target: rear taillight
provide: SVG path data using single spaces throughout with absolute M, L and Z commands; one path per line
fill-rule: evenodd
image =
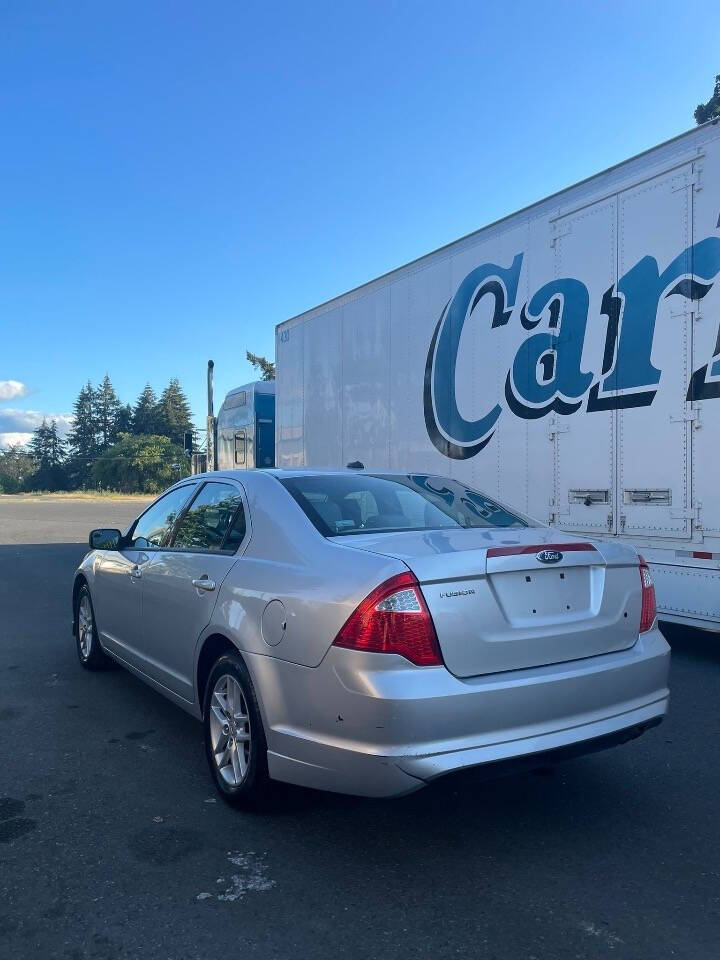
M 653 626 L 657 613 L 655 590 L 654 583 L 647 564 L 643 557 L 639 555 L 640 567 L 640 574 L 642 589 L 642 599 L 641 618 L 639 630 L 640 634 L 647 631 Z
M 437 666 L 443 663 L 433 622 L 418 583 L 413 574 L 408 572 L 393 577 L 382 584 L 366 597 L 349 618 L 334 640 L 335 646 L 361 651 L 399 654 L 414 664 L 421 666 Z

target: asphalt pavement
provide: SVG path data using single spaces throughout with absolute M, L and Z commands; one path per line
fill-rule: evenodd
M 22 542 L 9 543 L 13 502 L 0 504 L 0 642 L 0 958 L 68 958 L 263 958 L 471 958 L 475 960 L 606 960 L 714 960 L 720 953 L 720 722 L 720 639 L 673 630 L 672 712 L 665 723 L 635 742 L 552 768 L 486 782 L 472 774 L 446 779 L 406 799 L 379 802 L 284 787 L 271 813 L 237 813 L 218 800 L 206 771 L 201 726 L 120 668 L 93 675 L 79 668 L 70 634 L 72 571 L 85 550 L 78 542 L 50 543 L 39 521 Z M 112 522 L 66 506 L 54 533 L 76 541 L 85 522 Z
M 0 495 L 0 544 L 41 544 L 75 542 L 87 543 L 89 530 L 96 527 L 114 527 L 124 530 L 152 499 L 148 497 L 72 497 L 48 495 Z

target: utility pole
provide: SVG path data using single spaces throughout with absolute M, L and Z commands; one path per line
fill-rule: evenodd
M 217 469 L 216 449 L 215 436 L 216 437 L 213 398 L 213 378 L 214 362 L 209 359 L 207 370 L 207 387 L 208 401 L 207 424 L 207 441 L 206 445 L 207 453 L 207 470 L 212 471 Z

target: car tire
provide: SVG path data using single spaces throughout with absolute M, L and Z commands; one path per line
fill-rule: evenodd
M 109 664 L 109 660 L 102 650 L 99 641 L 91 595 L 88 586 L 84 583 L 78 594 L 75 611 L 75 632 L 76 650 L 81 664 L 85 669 L 93 671 L 106 669 Z
M 221 656 L 214 665 L 206 684 L 203 711 L 206 757 L 216 788 L 224 800 L 232 806 L 246 808 L 260 808 L 270 799 L 271 787 L 267 762 L 267 743 L 256 693 L 246 666 L 239 654 L 232 652 Z

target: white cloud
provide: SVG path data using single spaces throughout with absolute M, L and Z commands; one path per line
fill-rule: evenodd
M 29 391 L 27 386 L 22 382 L 15 380 L 0 380 L 0 402 L 3 402 L 24 397 L 28 395 Z
M 0 450 L 12 446 L 19 444 L 23 446 L 28 443 L 32 436 L 32 433 L 16 432 L 0 432 Z
M 53 413 L 13 408 L 0 408 L 0 436 L 11 434 L 30 434 L 46 419 L 49 424 L 53 419 L 57 421 L 58 433 L 62 436 L 66 435 L 72 424 L 72 415 L 65 413 Z

